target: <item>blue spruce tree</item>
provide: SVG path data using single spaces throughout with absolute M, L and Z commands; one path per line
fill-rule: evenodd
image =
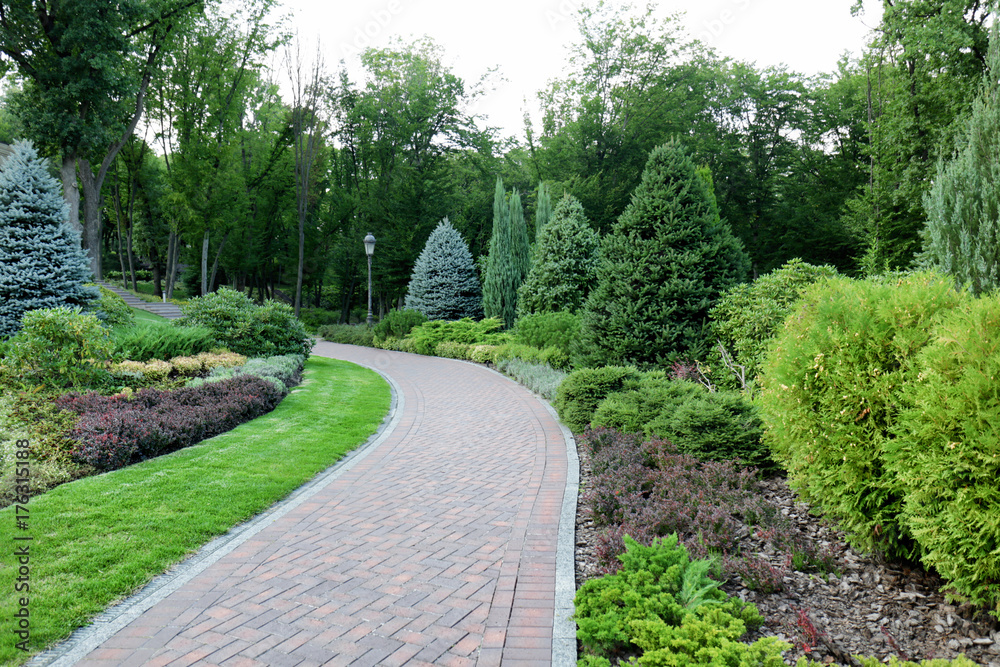
M 13 152 L 0 166 L 0 336 L 11 336 L 20 329 L 22 315 L 28 311 L 46 308 L 85 306 L 100 296 L 96 289 L 83 286 L 91 276 L 88 258 L 81 248 L 79 235 L 69 227 L 66 205 L 62 197 L 58 181 L 49 174 L 29 141 L 14 143 Z
M 416 262 L 405 300 L 405 308 L 418 310 L 430 320 L 456 320 L 466 317 L 481 318 L 483 314 L 482 292 L 470 251 L 462 236 L 445 217 L 430 235 L 422 252 Z

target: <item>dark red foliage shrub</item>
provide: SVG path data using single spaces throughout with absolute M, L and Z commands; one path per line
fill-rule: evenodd
M 79 443 L 73 452 L 74 457 L 99 469 L 110 470 L 185 447 L 230 430 L 273 409 L 281 399 L 281 394 L 271 382 L 251 375 L 241 375 L 229 379 L 200 386 L 169 391 L 154 389 L 143 389 L 129 398 L 119 395 L 107 397 L 93 393 L 65 395 L 56 401 L 59 407 L 76 412 L 81 416 L 70 436 Z
M 593 474 L 591 488 L 584 494 L 584 501 L 597 526 L 606 528 L 599 538 L 597 554 L 607 571 L 615 571 L 619 564 L 616 557 L 625 550 L 623 536 L 627 534 L 638 542 L 647 545 L 655 538 L 675 533 L 693 554 L 707 555 L 711 553 L 725 556 L 737 542 L 742 525 L 741 518 L 752 512 L 758 513 L 756 472 L 753 468 L 744 469 L 731 462 L 704 462 L 678 451 L 671 443 L 656 439 L 645 441 L 635 434 L 623 434 L 607 429 L 595 429 L 585 433 L 580 440 L 589 455 Z

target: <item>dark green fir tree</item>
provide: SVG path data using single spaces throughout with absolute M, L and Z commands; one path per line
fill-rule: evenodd
M 699 177 L 693 162 L 679 142 L 672 141 L 653 150 L 630 203 L 602 242 L 597 285 L 588 298 L 583 313 L 579 343 L 580 363 L 591 365 L 634 364 L 641 367 L 663 366 L 676 359 L 702 359 L 708 350 L 707 314 L 721 292 L 745 279 L 749 268 L 748 256 L 721 218 L 705 177 Z
M 535 248 L 531 269 L 519 292 L 518 303 L 518 315 L 564 311 L 578 311 L 596 282 L 599 237 L 587 221 L 582 204 L 576 199 L 567 193 L 556 206 L 551 219 L 541 230 Z
M 483 314 L 482 291 L 471 254 L 466 242 L 445 217 L 432 232 L 415 264 L 405 300 L 405 308 L 417 310 L 431 320 L 455 320 L 467 317 L 479 319 Z
M 69 227 L 67 210 L 58 181 L 51 176 L 29 141 L 14 143 L 13 151 L 0 166 L 0 336 L 11 336 L 20 329 L 22 316 L 25 312 L 45 308 L 86 306 L 99 297 L 97 289 L 83 285 L 92 277 L 89 260 L 81 248 L 79 235 Z

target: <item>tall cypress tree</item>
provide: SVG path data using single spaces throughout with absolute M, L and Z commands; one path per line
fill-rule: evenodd
M 81 248 L 80 237 L 68 224 L 68 212 L 58 181 L 51 177 L 30 142 L 22 141 L 14 144 L 13 152 L 0 167 L 0 336 L 11 336 L 20 329 L 21 317 L 26 311 L 63 306 L 87 306 L 100 295 L 95 288 L 87 288 L 83 283 L 91 278 L 90 261 Z
M 531 251 L 528 232 L 526 225 L 521 198 L 517 190 L 513 191 L 509 200 L 511 233 L 511 246 L 515 270 L 515 294 L 529 272 L 531 263 Z
M 660 366 L 678 358 L 698 358 L 707 352 L 707 312 L 722 291 L 745 279 L 749 266 L 749 258 L 726 224 L 722 222 L 706 180 L 698 176 L 694 164 L 679 142 L 672 141 L 653 150 L 632 200 L 602 243 L 597 285 L 588 298 L 581 321 L 580 348 L 582 364 L 635 364 L 643 367 Z
M 415 264 L 405 301 L 405 307 L 414 309 L 422 313 L 430 320 L 456 320 L 466 317 L 481 318 L 483 313 L 481 286 L 477 276 L 471 254 L 466 243 L 460 234 L 450 223 L 446 216 L 431 234 Z
M 924 202 L 928 220 L 922 234 L 923 250 L 920 260 L 925 265 L 953 276 L 960 285 L 968 284 L 976 295 L 1000 287 L 1000 30 L 995 23 L 991 33 L 987 62 L 988 66 L 979 97 L 975 102 L 964 134 L 962 146 L 950 162 L 939 161 L 936 177 Z
M 552 219 L 553 213 L 551 198 L 551 194 L 547 185 L 543 182 L 539 182 L 536 205 L 535 226 L 534 242 L 538 243 L 541 231 L 548 223 Z
M 486 317 L 499 317 L 507 328 L 513 326 L 516 316 L 517 292 L 530 267 L 530 250 L 521 201 L 518 193 L 514 191 L 508 201 L 502 180 L 498 177 L 494 202 L 494 219 L 485 279 L 483 287 L 483 303 Z

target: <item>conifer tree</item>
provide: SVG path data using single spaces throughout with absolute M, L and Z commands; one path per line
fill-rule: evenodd
M 531 264 L 531 248 L 520 194 L 515 189 L 509 198 L 511 234 L 512 234 L 511 245 L 516 273 L 516 281 L 515 294 L 529 272 Z
M 566 310 L 575 311 L 580 308 L 596 281 L 599 238 L 586 219 L 582 205 L 579 201 L 567 193 L 556 206 L 551 219 L 541 230 L 536 244 L 530 272 L 519 290 L 518 305 L 518 314 L 543 313 Z
M 418 310 L 430 320 L 456 320 L 466 317 L 481 318 L 483 314 L 482 292 L 470 251 L 462 236 L 450 223 L 446 216 L 432 232 L 415 264 L 405 301 L 405 308 Z
M 926 266 L 953 276 L 959 285 L 969 285 L 975 294 L 1000 288 L 1000 28 L 994 24 L 991 34 L 987 60 L 988 67 L 978 99 L 974 103 L 963 138 L 962 146 L 950 162 L 938 161 L 936 177 L 924 202 L 928 220 L 922 234 L 923 250 L 920 260 Z
M 720 292 L 745 279 L 750 261 L 728 226 L 722 222 L 705 179 L 698 176 L 694 165 L 679 142 L 672 141 L 653 150 L 631 202 L 602 242 L 597 285 L 588 298 L 583 312 L 579 345 L 581 363 L 593 365 L 634 364 L 643 367 L 661 366 L 679 358 L 696 359 L 707 353 L 707 313 Z
M 551 201 L 551 194 L 548 187 L 544 182 L 539 182 L 536 205 L 535 226 L 534 242 L 537 244 L 542 230 L 552 218 L 553 212 Z
M 515 191 L 508 200 L 502 181 L 498 177 L 494 202 L 494 219 L 485 279 L 483 286 L 483 304 L 486 317 L 499 317 L 507 328 L 512 327 L 516 316 L 517 292 L 530 267 L 530 251 L 520 195 Z
M 0 336 L 11 336 L 20 329 L 22 315 L 28 311 L 46 308 L 86 306 L 99 297 L 96 288 L 85 287 L 83 283 L 91 278 L 90 262 L 81 248 L 80 237 L 68 224 L 68 211 L 57 180 L 50 176 L 45 165 L 29 141 L 14 143 L 13 152 L 0 166 Z

